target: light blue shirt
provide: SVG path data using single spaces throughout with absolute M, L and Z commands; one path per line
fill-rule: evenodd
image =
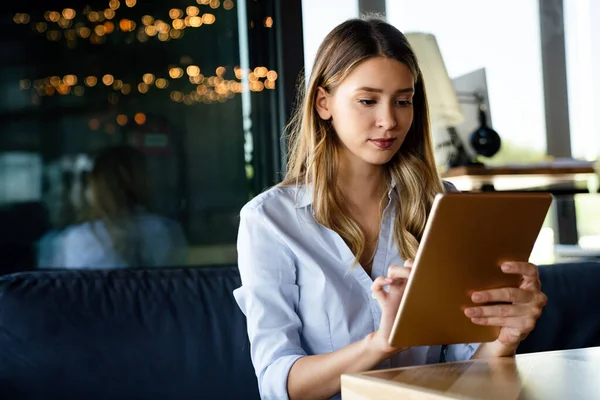
M 134 266 L 115 249 L 105 223 L 99 220 L 84 223 L 67 228 L 64 232 L 54 233 L 42 239 L 39 247 L 38 268 L 107 269 L 116 269 L 130 267 L 153 267 L 180 266 L 186 264 L 187 250 L 186 240 L 181 228 L 177 222 L 154 214 L 140 212 L 133 217 L 127 227 L 123 227 L 118 233 L 122 235 L 126 235 L 131 243 L 126 243 L 133 248 L 127 248 L 134 259 Z
M 301 187 L 276 187 L 262 193 L 243 207 L 238 236 L 238 263 L 243 285 L 233 293 L 241 310 L 246 315 L 252 360 L 258 380 L 262 399 L 287 399 L 287 378 L 291 366 L 300 357 L 331 352 L 361 340 L 378 329 L 382 310 L 371 294 L 371 284 L 377 276 L 386 276 L 389 265 L 404 265 L 392 236 L 396 209 L 390 201 L 383 214 L 381 229 L 370 277 L 360 265 L 353 266 L 355 256 L 337 233 L 317 223 L 313 217 L 312 192 Z M 441 362 L 442 346 L 410 348 L 383 362 L 376 368 L 388 368 L 419 365 Z M 447 361 L 469 360 L 478 344 L 447 345 L 445 355 Z

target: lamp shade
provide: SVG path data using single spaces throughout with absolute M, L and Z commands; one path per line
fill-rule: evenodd
M 429 110 L 432 122 L 437 125 L 438 124 L 448 127 L 455 127 L 461 124 L 464 120 L 464 116 L 458 99 L 450 78 L 448 74 L 436 39 L 434 35 L 427 33 L 422 33 L 415 32 L 405 34 L 408 40 L 417 57 L 423 76 L 425 87 L 427 93 Z

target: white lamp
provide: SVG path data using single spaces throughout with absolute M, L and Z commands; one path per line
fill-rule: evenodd
M 459 126 L 464 120 L 464 116 L 458 99 L 445 65 L 436 39 L 434 35 L 427 33 L 420 33 L 417 32 L 405 34 L 417 58 L 422 72 L 428 99 L 429 108 L 432 124 L 437 125 L 441 125 L 446 128 Z

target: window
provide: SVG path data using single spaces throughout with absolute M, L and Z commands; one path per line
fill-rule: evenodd
M 600 122 L 598 115 L 600 103 L 600 28 L 596 22 L 600 16 L 600 5 L 597 1 L 589 0 L 564 0 L 565 35 L 566 47 L 567 74 L 572 153 L 574 157 L 594 161 L 600 157 Z M 576 195 L 577 223 L 579 238 L 579 245 L 585 249 L 600 249 L 600 209 L 599 205 L 600 195 L 596 194 Z
M 28 253 L 27 259 L 11 253 L 11 245 L 3 246 L 3 265 L 15 270 L 43 267 L 93 267 L 190 265 L 234 263 L 239 210 L 251 197 L 273 182 L 279 157 L 279 137 L 285 110 L 279 106 L 282 97 L 277 38 L 285 35 L 285 27 L 278 27 L 276 0 L 118 1 L 92 1 L 71 0 L 60 2 L 4 2 L 0 9 L 2 25 L 0 72 L 0 163 L 3 240 Z M 21 234 L 20 225 L 39 225 L 34 234 Z M 34 213 L 20 205 L 25 202 L 38 211 Z
M 329 32 L 335 27 L 348 19 L 359 17 L 358 0 L 330 0 L 326 1 L 314 0 L 302 0 L 302 9 L 304 45 L 305 63 L 305 74 L 308 80 L 318 48 Z
M 503 140 L 501 151 L 487 162 L 494 163 L 538 161 L 545 157 L 546 147 L 538 4 L 537 0 L 482 1 L 477 0 L 387 0 L 387 19 L 403 32 L 423 32 L 435 35 L 450 77 L 454 78 L 482 68 L 486 70 L 492 124 Z

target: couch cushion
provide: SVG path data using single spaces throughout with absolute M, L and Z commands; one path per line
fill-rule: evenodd
M 251 362 L 244 315 L 239 311 L 231 292 L 240 285 L 237 267 L 204 267 L 188 269 L 27 272 L 0 277 L 0 398 L 99 398 L 164 399 L 205 398 L 258 398 L 257 383 Z
M 540 266 L 540 278 L 542 285 L 542 290 L 548 297 L 548 303 L 544 309 L 533 331 L 521 344 L 518 349 L 518 353 L 526 353 L 587 347 L 600 346 L 600 262 L 582 262 L 574 263 Z

